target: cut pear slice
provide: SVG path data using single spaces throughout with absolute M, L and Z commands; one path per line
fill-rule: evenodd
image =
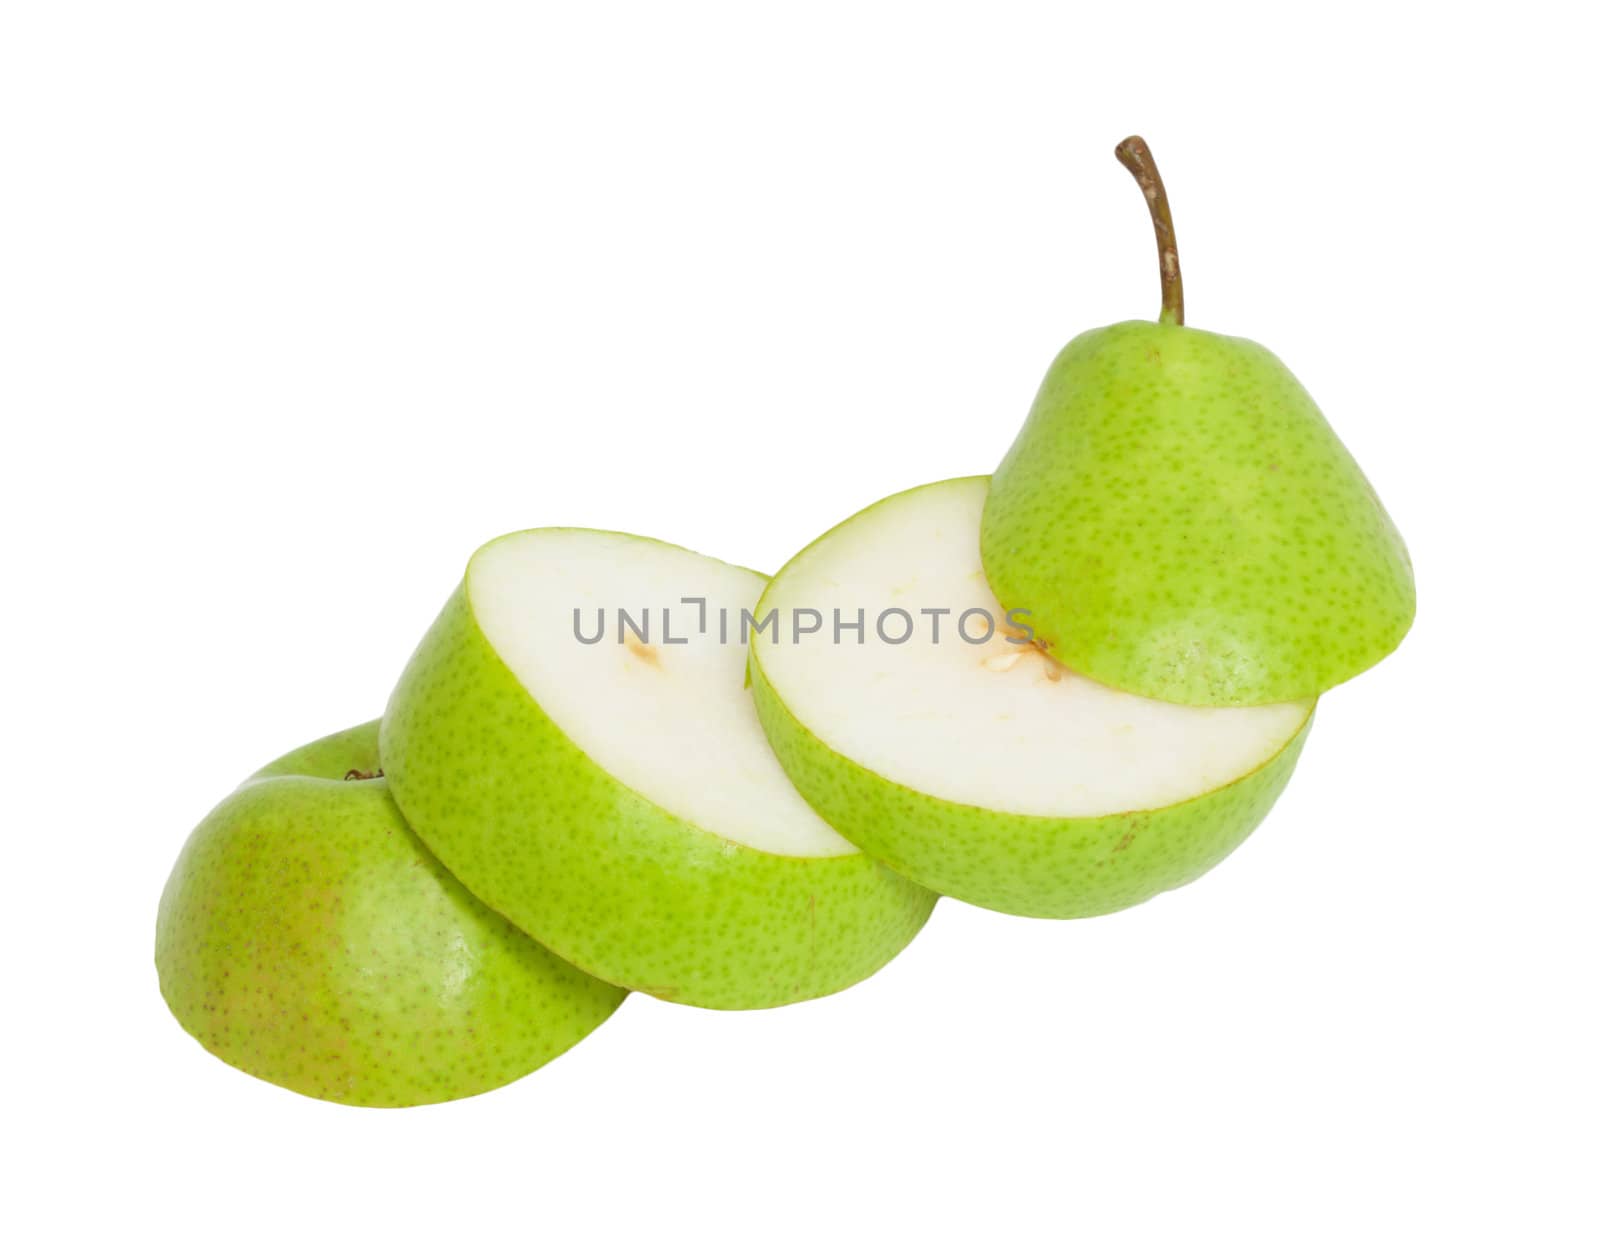
M 307 1095 L 351 1105 L 397 1107 L 440 1102 L 487 1091 L 532 1072 L 584 1038 L 618 1007 L 626 993 L 571 967 L 473 898 L 409 832 L 378 769 L 377 720 L 306 745 L 261 770 L 209 814 L 187 841 L 160 900 L 155 957 L 162 994 L 182 1026 L 218 1058 L 252 1075 Z
M 476 895 L 561 956 L 600 978 L 665 999 L 712 1008 L 755 1008 L 799 1001 L 842 989 L 875 972 L 911 940 L 930 914 L 935 896 L 867 857 L 820 819 L 791 786 L 763 736 L 745 680 L 745 618 L 765 587 L 765 576 L 652 540 L 592 530 L 543 529 L 506 536 L 481 548 L 394 690 L 382 730 L 383 765 L 394 795 L 418 834 Z
M 752 647 L 753 688 L 762 723 L 787 773 L 812 806 L 846 838 L 919 884 L 972 903 L 1021 915 L 1076 918 L 1123 908 L 1194 879 L 1230 853 L 1262 819 L 1288 780 L 1308 729 L 1313 700 L 1246 708 L 1184 707 L 1117 691 L 1073 673 L 1030 640 L 1025 615 L 1004 613 L 985 583 L 977 542 L 988 479 L 980 477 L 936 483 L 890 497 L 849 519 L 801 552 L 772 580 L 756 611 L 780 622 Z

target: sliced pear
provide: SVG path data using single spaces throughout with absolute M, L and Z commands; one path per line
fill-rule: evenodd
M 166 885 L 158 914 L 156 960 L 163 996 L 182 1026 L 213 1054 L 238 1069 L 303 1094 L 347 1104 L 391 1107 L 432 1103 L 480 1093 L 526 1075 L 578 1042 L 614 1011 L 626 993 L 561 961 L 472 897 L 412 836 L 378 774 L 377 721 L 319 740 L 272 763 L 222 802 L 192 833 Z
M 1300 382 L 1270 351 L 1252 341 L 1197 330 L 1184 324 L 1182 279 L 1169 202 L 1148 146 L 1135 135 L 1117 147 L 1117 157 L 1136 177 L 1156 228 L 1164 300 L 1159 323 L 1124 322 L 1084 333 L 1070 342 L 1051 365 L 1023 428 L 995 472 L 981 531 L 982 558 L 989 584 L 1008 608 L 1028 608 L 1038 636 L 1058 658 L 1098 680 L 1131 692 L 1192 705 L 1241 706 L 1290 701 L 1321 693 L 1373 666 L 1398 647 L 1416 615 L 1416 588 L 1407 546 L 1366 477 Z
M 935 896 L 868 858 L 821 820 L 792 788 L 762 735 L 744 676 L 746 650 L 740 620 L 765 588 L 765 576 L 655 541 L 609 532 L 546 528 L 507 536 L 482 548 L 400 679 L 383 722 L 381 748 L 390 786 L 416 831 L 470 889 L 556 953 L 601 978 L 669 1000 L 718 1009 L 781 1005 L 837 991 L 871 975 L 910 941 L 930 914 Z
M 1308 730 L 1312 700 L 1250 708 L 1188 707 L 1135 696 L 1094 682 L 1052 659 L 995 601 L 982 572 L 977 541 L 988 481 L 980 477 L 938 483 L 895 495 L 854 516 L 802 551 L 772 580 L 756 612 L 775 611 L 782 627 L 752 647 L 752 679 L 759 716 L 787 773 L 814 808 L 845 837 L 919 884 L 978 905 L 1026 916 L 1075 917 L 1112 912 L 1193 880 L 1230 853 L 1259 823 L 1287 782 Z M 792 641 L 795 630 L 813 626 L 813 612 L 825 618 L 821 631 Z

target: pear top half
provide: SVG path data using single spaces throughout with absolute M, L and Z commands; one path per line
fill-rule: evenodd
M 981 526 L 981 559 L 992 589 L 1005 608 L 1028 610 L 1028 623 L 1054 656 L 1079 672 L 1125 691 L 1189 705 L 1251 705 L 1311 697 L 1366 670 L 1398 646 L 1415 613 L 1412 567 L 1402 539 L 1361 470 L 1299 382 L 1272 353 L 1257 343 L 1183 327 L 1181 274 L 1164 191 L 1142 140 L 1130 139 L 1117 152 L 1144 189 L 1156 227 L 1164 292 L 1162 322 L 1124 322 L 1081 334 L 1057 355 L 1022 430 L 994 475 Z

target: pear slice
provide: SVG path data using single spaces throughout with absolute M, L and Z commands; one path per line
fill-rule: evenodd
M 1137 178 L 1156 225 L 1163 293 L 1161 322 L 1124 322 L 1081 334 L 1054 359 L 1019 436 L 995 472 L 981 531 L 982 561 L 994 593 L 1010 608 L 1027 609 L 1038 637 L 1064 662 L 1112 686 L 1174 702 L 1226 706 L 1289 701 L 1318 694 L 1376 664 L 1398 646 L 1412 623 L 1417 602 L 1412 566 L 1401 536 L 1360 468 L 1296 378 L 1270 351 L 1251 341 L 1184 327 L 1181 272 L 1166 194 L 1146 145 L 1135 136 L 1116 151 Z
M 980 477 L 936 483 L 893 496 L 857 514 L 802 551 L 774 578 L 756 611 L 775 611 L 783 627 L 752 648 L 752 680 L 761 720 L 787 773 L 814 808 L 849 840 L 921 885 L 978 905 L 1026 916 L 1077 917 L 1112 912 L 1193 880 L 1230 853 L 1262 819 L 1288 780 L 1314 709 L 1311 700 L 1249 708 L 1197 708 L 1138 697 L 1094 682 L 1053 660 L 999 607 L 982 574 L 977 540 L 988 480 Z
M 377 772 L 377 720 L 309 744 L 264 768 L 214 809 L 190 836 L 165 887 L 157 919 L 156 960 L 163 997 L 182 1026 L 213 1054 L 238 1069 L 303 1094 L 352 1105 L 409 1106 L 466 1097 L 511 1082 L 550 1061 L 583 1038 L 615 1010 L 626 993 L 561 961 L 472 897 L 412 836 Z
M 510 535 L 481 548 L 396 686 L 382 727 L 381 751 L 393 793 L 419 835 L 470 889 L 556 953 L 603 979 L 671 1001 L 713 1008 L 761 1008 L 807 999 L 843 989 L 875 972 L 911 940 L 930 913 L 936 897 L 868 858 L 821 820 L 792 788 L 764 738 L 746 685 L 743 617 L 765 588 L 765 576 L 652 540 L 609 532 L 546 528 Z

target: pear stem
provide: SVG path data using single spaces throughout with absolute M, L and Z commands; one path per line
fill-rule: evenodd
M 1116 158 L 1134 177 L 1147 201 L 1157 240 L 1162 286 L 1162 307 L 1159 319 L 1162 323 L 1180 326 L 1184 324 L 1184 305 L 1182 279 L 1170 204 L 1151 151 L 1143 138 L 1135 135 L 1125 139 L 1115 149 Z

